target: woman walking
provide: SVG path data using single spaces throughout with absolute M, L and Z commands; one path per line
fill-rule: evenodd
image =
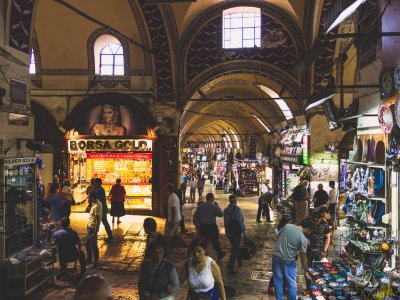
M 121 217 L 125 215 L 125 210 L 124 205 L 126 192 L 124 187 L 121 184 L 121 180 L 122 179 L 118 178 L 110 191 L 108 199 L 111 201 L 111 211 L 110 213 L 112 217 L 112 223 L 114 224 L 115 219 L 113 218 L 117 217 L 117 224 L 121 224 L 120 217 Z
M 164 258 L 164 253 L 165 245 L 161 243 L 157 244 L 153 244 L 149 250 L 150 254 L 150 259 L 146 259 L 141 265 L 138 286 L 140 300 L 175 300 L 173 294 L 179 290 L 179 280 L 177 272 L 173 264 Z
M 187 300 L 201 300 L 206 299 L 215 300 L 219 299 L 226 300 L 226 295 L 219 266 L 212 258 L 206 255 L 206 249 L 207 243 L 204 238 L 195 238 L 191 244 L 191 251 L 193 255 L 192 259 L 185 263 L 185 269 L 181 274 L 180 280 L 181 284 L 187 279 L 188 279 L 189 290 Z

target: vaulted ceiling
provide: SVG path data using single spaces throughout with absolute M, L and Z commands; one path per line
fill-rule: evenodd
M 155 103 L 174 103 L 178 111 L 182 112 L 179 129 L 182 142 L 189 140 L 202 141 L 207 135 L 211 136 L 232 130 L 237 133 L 243 144 L 250 134 L 259 135 L 260 142 L 264 147 L 272 141 L 273 136 L 269 135 L 264 125 L 270 130 L 283 128 L 288 122 L 297 123 L 304 119 L 304 108 L 307 96 L 331 73 L 335 58 L 339 52 L 336 39 L 327 44 L 313 66 L 301 74 L 295 72 L 295 65 L 313 45 L 315 39 L 323 29 L 326 14 L 335 0 L 199 0 L 195 2 L 158 5 L 148 5 L 145 0 L 36 0 L 29 1 L 15 0 L 9 2 L 15 16 L 10 18 L 10 28 L 17 28 L 22 19 L 28 16 L 26 11 L 31 10 L 34 38 L 31 43 L 37 55 L 37 77 L 41 80 L 38 89 L 89 89 L 95 75 L 93 55 L 93 42 L 100 34 L 113 34 L 120 40 L 127 55 L 124 84 L 111 88 L 115 91 L 153 91 Z M 222 49 L 222 11 L 237 6 L 251 6 L 260 8 L 262 15 L 262 46 L 258 48 Z M 22 48 L 23 38 L 17 30 L 9 44 L 15 48 Z M 278 102 L 284 100 L 293 117 L 288 119 Z M 349 77 L 354 78 L 354 67 Z M 33 2 L 34 8 L 28 7 Z

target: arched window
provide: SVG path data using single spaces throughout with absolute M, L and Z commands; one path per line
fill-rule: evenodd
M 33 50 L 32 48 L 31 52 L 29 68 L 28 70 L 29 74 L 33 75 L 36 74 L 36 70 L 35 55 Z
M 100 55 L 100 75 L 124 75 L 124 68 L 123 49 L 120 44 L 109 44 L 101 50 Z
M 230 9 L 224 10 L 223 15 L 223 48 L 244 48 L 261 47 L 261 12 L 260 8 L 252 7 L 236 7 Z
M 96 74 L 103 75 L 125 75 L 124 56 L 124 52 L 120 42 L 117 38 L 112 35 L 108 34 L 103 34 L 97 38 L 94 44 L 95 71 Z

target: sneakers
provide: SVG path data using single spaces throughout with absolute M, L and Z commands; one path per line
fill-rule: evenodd
M 273 221 L 272 220 L 268 220 L 265 222 L 269 223 L 273 223 Z
M 99 268 L 99 263 L 97 262 L 92 263 L 94 264 L 87 265 L 87 268 L 90 269 Z
M 256 220 L 257 223 L 260 223 L 264 221 L 257 219 L 259 220 Z

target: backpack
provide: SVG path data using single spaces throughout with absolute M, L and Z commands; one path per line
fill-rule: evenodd
M 233 235 L 237 235 L 241 234 L 242 231 L 239 220 L 231 218 L 236 208 L 237 207 L 234 207 L 230 215 L 226 225 L 226 229 L 227 233 Z
M 301 187 L 302 186 L 298 185 L 293 189 L 292 198 L 295 201 L 299 201 L 303 200 L 302 198 Z

